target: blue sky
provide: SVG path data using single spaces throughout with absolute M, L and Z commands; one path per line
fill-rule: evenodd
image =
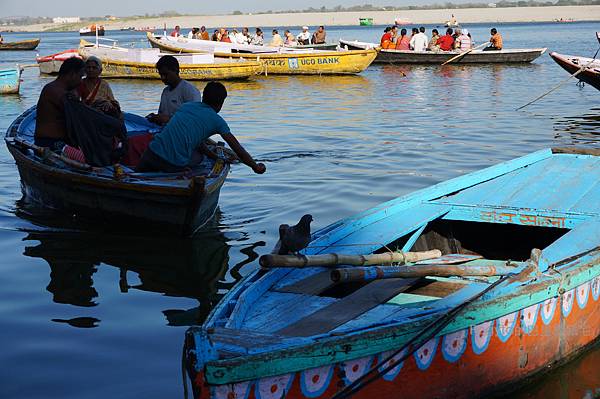
M 127 1 L 119 0 L 86 1 L 66 0 L 36 1 L 28 0 L 15 1 L 11 0 L 0 0 L 0 17 L 15 16 L 93 16 L 114 15 L 119 16 L 151 14 L 170 10 L 174 10 L 181 13 L 198 14 L 209 14 L 230 13 L 235 10 L 245 12 L 288 9 L 299 9 L 311 7 L 318 8 L 322 6 L 331 7 L 341 4 L 345 6 L 356 5 L 368 3 L 382 5 L 397 5 L 428 4 L 434 2 L 433 0 L 418 0 L 404 1 L 384 0 L 380 2 L 369 0 L 350 1 L 346 0 L 303 0 L 299 2 L 285 2 L 281 0 L 264 0 L 260 1 L 238 0 L 205 1 L 167 2 L 163 0 L 131 0 Z

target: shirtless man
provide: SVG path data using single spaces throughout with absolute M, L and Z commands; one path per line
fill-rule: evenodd
M 66 129 L 66 125 L 64 107 L 65 96 L 69 93 L 74 93 L 74 90 L 80 85 L 85 72 L 85 63 L 80 59 L 76 57 L 71 57 L 64 61 L 59 71 L 58 76 L 54 81 L 44 86 L 41 93 L 37 104 L 36 125 L 34 136 L 34 141 L 36 145 L 43 147 L 49 147 L 54 150 L 61 150 L 64 145 L 68 140 Z

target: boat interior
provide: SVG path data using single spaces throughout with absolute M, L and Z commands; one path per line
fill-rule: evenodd
M 139 173 L 125 165 L 120 165 L 126 175 L 120 181 L 142 184 L 179 187 L 187 187 L 192 176 L 207 176 L 206 186 L 221 178 L 221 173 L 215 173 L 215 161 L 206 157 L 196 165 L 184 176 L 180 173 L 173 173 L 153 172 Z M 153 124 L 143 117 L 129 113 L 123 113 L 128 136 L 130 138 L 141 135 L 158 133 L 161 129 L 158 125 Z M 30 145 L 34 144 L 34 137 L 36 121 L 36 110 L 34 106 L 25 113 L 16 126 L 14 137 Z M 98 177 L 108 177 L 113 180 L 115 172 L 113 165 L 100 168 L 96 167 L 89 171 L 77 169 L 55 158 L 52 165 L 77 173 Z M 41 162 L 49 162 L 30 148 L 24 151 L 28 156 Z
M 509 269 L 515 275 L 534 261 L 541 272 L 575 253 L 587 252 L 600 244 L 598 232 L 589 233 L 597 228 L 594 199 L 600 194 L 600 170 L 597 157 L 569 154 L 555 154 L 524 166 L 492 175 L 480 175 L 481 180 L 469 182 L 465 177 L 390 202 L 314 233 L 312 242 L 304 252 L 308 255 L 335 253 L 367 254 L 394 251 L 425 251 L 436 249 L 441 251 L 442 257 L 418 262 L 414 265 L 460 265 L 467 268 L 486 266 Z M 320 339 L 358 333 L 387 325 L 408 324 L 446 312 L 486 288 L 501 276 L 469 276 L 451 275 L 440 277 L 425 275 L 412 278 L 373 278 L 335 283 L 331 275 L 332 267 L 279 268 L 259 271 L 239 289 L 233 290 L 227 304 L 214 312 L 205 327 L 210 327 L 210 338 L 222 359 L 313 342 Z M 533 249 L 541 250 L 540 259 L 533 260 Z

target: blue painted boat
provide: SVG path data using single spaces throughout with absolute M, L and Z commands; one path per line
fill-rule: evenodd
M 48 208 L 68 212 L 68 215 L 82 216 L 84 220 L 97 221 L 111 229 L 121 230 L 125 228 L 136 230 L 168 232 L 183 235 L 190 235 L 210 220 L 216 212 L 220 190 L 230 170 L 229 162 L 224 159 L 213 160 L 206 158 L 187 173 L 137 173 L 124 166 L 95 167 L 77 162 L 34 145 L 36 109 L 32 107 L 16 119 L 8 129 L 5 139 L 8 149 L 16 162 L 21 179 L 21 186 L 25 198 Z M 123 113 L 129 138 L 141 134 L 154 134 L 160 131 L 160 127 L 149 122 L 144 118 L 133 114 Z M 215 150 L 224 154 L 227 150 L 219 145 Z
M 0 94 L 18 94 L 20 86 L 20 78 L 22 70 L 18 67 L 7 69 L 0 69 Z
M 271 255 L 269 268 L 260 268 L 243 279 L 222 300 L 203 325 L 187 330 L 184 357 L 195 398 L 386 398 L 481 397 L 515 388 L 515 382 L 535 375 L 572 358 L 600 336 L 600 151 L 571 149 L 547 149 L 417 191 L 318 230 L 298 261 L 307 267 L 273 267 L 285 262 Z M 318 264 L 331 253 L 364 256 L 417 254 L 434 250 L 442 252 L 437 258 L 398 265 L 349 266 L 347 259 L 336 265 Z

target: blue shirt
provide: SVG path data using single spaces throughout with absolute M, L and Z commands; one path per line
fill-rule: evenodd
M 201 145 L 206 139 L 215 134 L 226 134 L 230 133 L 229 127 L 222 117 L 218 115 L 213 108 L 206 104 L 199 102 L 189 102 L 183 104 L 160 133 L 156 134 L 149 147 L 154 153 L 164 160 L 176 166 L 184 166 L 188 165 L 191 159 L 193 151 Z

